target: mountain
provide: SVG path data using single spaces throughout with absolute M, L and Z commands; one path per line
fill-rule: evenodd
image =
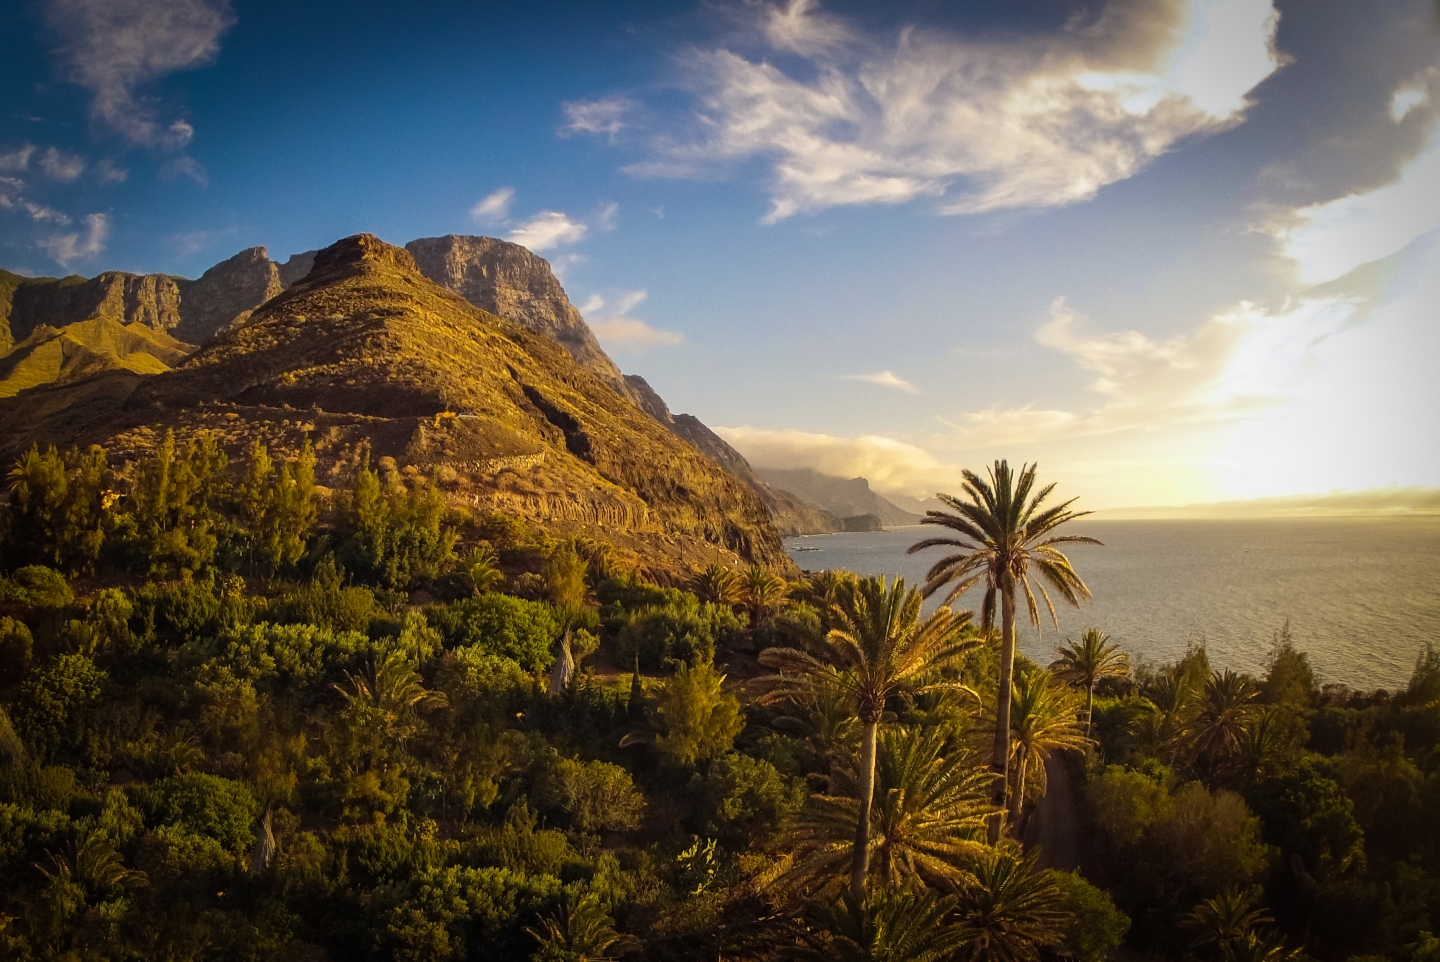
M 319 251 L 308 275 L 170 371 L 142 379 L 120 373 L 74 385 L 38 389 L 0 403 L 0 454 L 11 457 L 34 441 L 106 445 L 116 462 L 135 458 L 169 428 L 213 430 L 234 457 L 259 437 L 278 451 L 295 451 L 307 435 L 315 444 L 320 482 L 331 487 L 344 486 L 365 451 L 417 471 L 438 471 L 451 502 L 477 513 L 499 511 L 564 531 L 589 534 L 672 570 L 704 565 L 720 552 L 777 567 L 790 565 L 762 501 L 748 486 L 640 410 L 628 397 L 581 365 L 557 342 L 477 308 L 423 276 L 409 252 L 362 233 Z
M 626 375 L 625 380 L 631 396 L 646 413 L 720 465 L 744 481 L 756 491 L 769 509 L 774 525 L 782 537 L 800 535 L 830 533 L 845 529 L 840 519 L 829 512 L 805 501 L 787 491 L 774 487 L 761 478 L 742 455 L 695 417 L 687 414 L 672 415 L 663 399 L 639 375 Z
M 200 278 L 193 280 L 161 274 L 139 275 L 108 271 L 90 279 L 74 275 L 63 278 L 27 278 L 0 270 L 0 351 L 6 351 L 42 325 L 61 330 L 71 324 L 104 317 L 126 324 L 138 324 L 193 344 L 204 343 L 225 327 L 283 290 L 278 266 L 270 261 L 265 247 L 253 247 L 207 270 Z
M 756 472 L 768 483 L 791 492 L 808 502 L 824 509 L 842 519 L 857 518 L 863 515 L 875 515 L 885 526 L 896 526 L 918 524 L 922 516 L 903 510 L 872 491 L 866 478 L 843 479 L 824 475 L 812 469 L 800 469 L 786 470 L 760 467 Z
M 559 341 L 580 364 L 598 377 L 623 388 L 623 376 L 612 360 L 606 355 L 578 310 L 571 303 L 547 261 L 520 245 L 490 237 L 451 235 L 413 240 L 405 246 L 425 276 L 482 309 Z
M 33 330 L 7 354 L 0 358 L 0 397 L 10 397 L 24 389 L 46 384 L 65 384 L 110 370 L 122 370 L 144 375 L 162 373 L 182 360 L 196 348 L 137 321 L 124 323 L 108 317 L 97 317 L 57 329 L 42 324 Z

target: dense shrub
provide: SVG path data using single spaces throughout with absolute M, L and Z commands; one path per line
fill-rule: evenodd
M 803 804 L 807 794 L 803 782 L 780 773 L 771 762 L 736 753 L 729 753 L 713 760 L 703 775 L 698 774 L 691 780 L 691 790 L 696 799 L 700 831 L 708 837 L 719 838 L 733 848 L 740 849 L 753 842 L 763 842 L 772 839 L 781 828 L 786 818 Z
M 552 648 L 560 634 L 560 627 L 549 605 L 504 595 L 493 594 L 464 600 L 447 606 L 433 606 L 427 610 L 427 616 L 441 633 L 448 647 L 475 647 L 482 651 L 514 660 L 527 670 L 546 669 L 552 664 L 555 656 Z
M 627 663 L 637 658 L 642 668 L 655 671 L 671 658 L 695 665 L 711 663 L 718 647 L 731 643 L 743 633 L 744 623 L 728 606 L 700 602 L 694 595 L 683 594 L 661 605 L 645 607 L 631 614 L 619 636 L 619 655 Z
M 227 849 L 250 846 L 254 841 L 253 823 L 259 814 L 259 805 L 251 791 L 242 783 L 211 775 L 193 773 L 161 779 L 136 792 L 139 805 L 153 823 L 164 826 L 176 826 L 190 833 L 212 839 Z

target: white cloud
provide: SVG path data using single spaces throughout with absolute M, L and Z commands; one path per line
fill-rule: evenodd
M 103 184 L 111 184 L 124 182 L 129 176 L 128 169 L 120 167 L 110 159 L 106 158 L 99 161 L 96 167 L 97 176 Z
M 1358 266 L 1388 256 L 1440 224 L 1440 135 L 1407 167 L 1396 182 L 1378 189 L 1351 195 L 1295 211 L 1292 224 L 1278 231 L 1286 254 L 1296 262 L 1302 279 L 1316 283 L 1338 278 Z
M 585 223 L 570 219 L 566 214 L 554 211 L 542 211 L 513 230 L 505 239 L 523 246 L 537 253 L 549 249 L 579 242 L 586 236 L 588 229 Z
M 653 348 L 679 345 L 685 340 L 682 334 L 653 327 L 645 321 L 627 315 L 647 298 L 646 290 L 631 290 L 616 293 L 613 303 L 598 293 L 590 294 L 581 306 L 580 311 L 596 335 L 607 347 L 641 353 Z
M 85 160 L 81 156 L 64 152 L 53 146 L 48 148 L 40 155 L 39 162 L 41 168 L 47 176 L 54 180 L 65 182 L 73 181 L 81 175 L 86 165 Z
M 1147 5 L 1113 1 L 1092 24 L 1074 23 L 1058 35 L 973 39 L 907 27 L 891 47 L 861 44 L 840 20 L 801 0 L 783 8 L 760 6 L 761 31 L 770 49 L 797 53 L 811 61 L 803 72 L 788 73 L 771 62 L 725 49 L 699 50 L 686 54 L 700 102 L 690 136 L 655 139 L 650 159 L 625 168 L 637 176 L 697 176 L 725 162 L 764 157 L 771 164 L 771 207 L 766 222 L 835 205 L 905 202 L 921 196 L 949 195 L 941 210 L 953 214 L 1067 204 L 1091 198 L 1102 186 L 1131 176 L 1186 136 L 1218 130 L 1242 120 L 1250 91 L 1280 65 L 1273 41 L 1277 16 L 1269 0 L 1169 0 Z
M 889 370 L 884 370 L 878 372 L 865 374 L 845 375 L 847 379 L 865 382 L 879 386 L 892 388 L 913 394 L 920 393 L 918 389 L 911 383 L 899 377 Z
M 1396 90 L 1392 96 L 1390 110 L 1392 119 L 1397 123 L 1402 122 L 1409 114 L 1413 110 L 1426 104 L 1429 99 L 1428 91 L 1424 86 L 1416 84 L 1406 86 Z
M 0 153 L 0 172 L 23 172 L 28 169 L 29 161 L 36 148 L 32 145 L 27 143 L 11 151 L 4 153 Z
M 684 342 L 683 334 L 654 328 L 644 321 L 634 318 L 617 316 L 604 320 L 591 322 L 590 326 L 597 336 L 606 346 L 624 349 L 640 354 L 652 348 L 678 345 Z
M 199 66 L 213 60 L 219 49 L 219 37 L 236 21 L 228 0 L 48 0 L 45 19 L 56 40 L 55 54 L 64 78 L 91 92 L 91 117 L 139 146 L 160 149 L 182 149 L 190 140 L 194 129 L 182 120 L 166 123 L 158 118 L 153 100 L 139 93 L 141 86 L 173 72 Z
M 907 494 L 922 498 L 958 487 L 961 475 L 960 466 L 944 463 L 921 447 L 889 437 L 872 435 L 849 438 L 792 429 L 764 429 L 747 426 L 718 427 L 714 430 L 758 468 L 794 469 L 809 468 L 834 477 L 865 477 L 877 491 Z
M 612 139 L 627 126 L 626 118 L 635 108 L 634 102 L 624 97 L 617 96 L 593 100 L 572 101 L 561 104 L 567 121 L 560 129 L 561 137 L 576 134 L 602 134 Z
M 205 167 L 197 160 L 187 155 L 183 155 L 172 158 L 160 168 L 159 175 L 163 180 L 171 180 L 183 177 L 188 177 L 202 187 L 208 186 L 208 174 Z
M 84 217 L 85 231 L 81 233 L 75 232 L 44 238 L 36 243 L 57 262 L 67 268 L 73 263 L 94 257 L 104 250 L 110 231 L 110 222 L 107 214 L 97 213 Z
M 480 223 L 487 223 L 504 221 L 508 215 L 509 207 L 515 193 L 513 187 L 503 187 L 488 195 L 475 204 L 469 213 L 473 220 Z
M 0 176 L 0 209 L 24 211 L 34 222 L 46 222 L 64 226 L 70 224 L 70 218 L 62 212 L 31 200 L 25 196 L 26 183 L 17 178 Z
M 618 223 L 618 203 L 611 202 L 600 205 L 589 222 L 590 226 L 599 231 L 606 232 L 615 230 Z

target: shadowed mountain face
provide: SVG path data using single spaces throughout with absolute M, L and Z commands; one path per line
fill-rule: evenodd
M 47 392 L 27 392 L 0 411 L 0 437 L 10 456 L 33 440 L 103 444 L 121 461 L 154 444 L 166 428 L 215 430 L 232 454 L 241 454 L 256 437 L 283 451 L 294 451 L 308 434 L 315 442 L 322 484 L 345 485 L 366 451 L 424 471 L 437 470 L 452 501 L 479 512 L 492 510 L 594 535 L 672 568 L 712 561 L 718 548 L 767 565 L 789 564 L 762 503 L 755 492 L 638 409 L 633 402 L 579 364 L 557 342 L 481 310 L 422 276 L 409 252 L 361 234 L 318 252 L 307 277 L 168 373 L 141 379 L 122 406 L 113 403 L 113 392 L 58 417 L 45 416 Z
M 761 468 L 757 473 L 770 483 L 796 493 L 804 500 L 822 507 L 843 519 L 854 518 L 864 515 L 874 515 L 886 526 L 918 524 L 922 516 L 901 509 L 871 490 L 865 478 L 843 479 L 824 475 L 811 469 L 788 470 Z

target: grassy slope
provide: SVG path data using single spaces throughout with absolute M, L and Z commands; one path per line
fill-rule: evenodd
M 614 541 L 654 558 L 693 564 L 714 558 L 717 548 L 784 568 L 788 563 L 763 505 L 749 488 L 643 413 L 628 399 L 578 365 L 558 343 L 486 313 L 419 275 L 408 253 L 362 235 L 320 252 L 315 273 L 255 313 L 242 327 L 201 350 L 172 372 L 144 381 L 124 405 L 94 420 L 72 440 L 105 442 L 120 458 L 149 445 L 166 426 L 216 429 L 235 454 L 257 436 L 282 449 L 293 449 L 306 434 L 315 440 L 322 483 L 334 486 L 346 482 L 364 449 L 422 469 L 444 468 L 453 500 L 478 510 L 495 509 Z M 489 459 L 539 454 L 542 463 L 497 468 Z M 9 424 L 23 423 L 23 411 L 11 409 Z M 28 437 L 15 437 L 9 447 L 28 445 Z

